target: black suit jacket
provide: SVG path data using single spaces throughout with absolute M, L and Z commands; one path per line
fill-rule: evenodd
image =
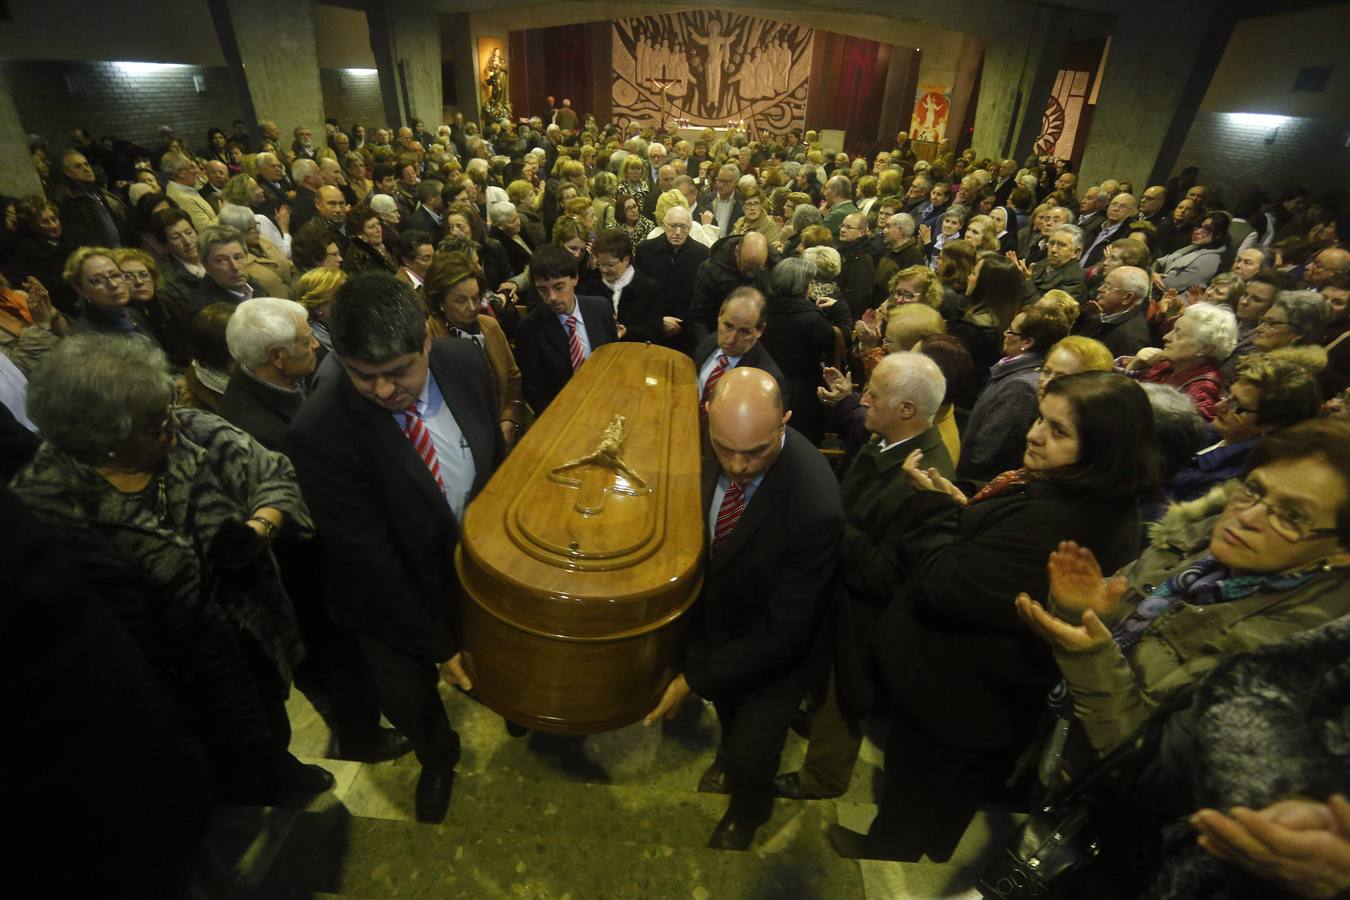
M 264 446 L 278 452 L 285 452 L 285 434 L 292 420 L 298 412 L 304 399 L 303 395 L 297 392 L 287 392 L 265 383 L 239 369 L 231 376 L 217 412 L 220 416 L 247 433 Z
M 821 626 L 829 601 L 845 520 L 837 480 L 818 450 L 792 428 L 787 428 L 785 445 L 757 488 L 724 548 L 708 555 L 701 594 L 689 616 L 690 638 L 686 648 L 684 674 L 691 688 L 705 698 L 723 703 L 805 689 L 828 659 L 826 630 Z M 708 449 L 703 465 L 704 530 L 721 468 Z
M 296 194 L 290 226 L 293 233 L 317 215 L 317 209 L 316 205 L 317 193 L 299 184 L 296 188 Z
M 420 230 L 429 233 L 432 237 L 433 246 L 438 245 L 445 234 L 444 222 L 437 223 L 429 212 L 420 203 L 408 218 L 405 230 Z
M 556 314 L 541 304 L 533 309 L 519 324 L 516 336 L 516 359 L 521 372 L 525 399 L 537 415 L 541 414 L 573 374 L 566 333 Z M 575 299 L 588 335 L 592 352 L 601 345 L 619 340 L 611 302 L 603 298 L 577 294 Z
M 751 367 L 766 371 L 777 381 L 783 394 L 785 408 L 791 409 L 788 393 L 788 383 L 781 369 L 760 340 L 749 351 L 741 357 L 738 367 Z M 693 355 L 696 377 L 710 356 L 718 349 L 717 334 L 708 334 L 699 344 Z
M 428 663 L 448 660 L 459 650 L 457 584 L 452 558 L 460 527 L 426 466 L 389 412 L 359 396 L 345 372 L 324 381 L 295 418 L 284 442 L 325 547 L 324 576 L 328 610 L 338 624 Z M 504 455 L 491 376 L 483 354 L 468 342 L 445 338 L 432 344 L 429 367 L 470 447 L 477 473 L 470 496 L 481 490 Z
M 662 234 L 639 243 L 635 250 L 633 264 L 641 273 L 657 282 L 663 290 L 662 314 L 684 319 L 688 310 L 698 268 L 709 256 L 709 248 L 689 237 L 677 251 Z M 686 330 L 666 343 L 687 353 L 692 351 L 695 344 Z
M 626 328 L 622 341 L 659 342 L 663 336 L 662 319 L 664 312 L 664 292 L 660 284 L 636 270 L 633 279 L 621 292 L 617 310 L 617 322 Z M 597 270 L 589 274 L 578 290 L 587 295 L 610 298 L 613 293 L 605 286 Z
M 701 221 L 702 213 L 706 211 L 714 213 L 714 220 L 711 224 L 712 227 L 719 227 L 715 217 L 716 212 L 715 203 L 716 193 L 701 196 L 691 214 L 693 221 Z M 738 194 L 734 194 L 731 216 L 725 233 L 719 231 L 719 238 L 731 236 L 731 230 L 739 219 L 743 217 L 743 208 Z
M 242 300 L 239 296 L 218 285 L 211 277 L 207 276 L 189 292 L 184 295 L 182 299 L 184 318 L 189 320 L 203 309 L 212 304 L 222 302 L 237 306 Z M 251 278 L 247 280 L 252 290 L 252 296 L 257 297 L 267 296 L 267 291 Z

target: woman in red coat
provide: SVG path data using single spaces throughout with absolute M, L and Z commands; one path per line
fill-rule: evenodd
M 1143 382 L 1164 384 L 1177 388 L 1190 397 L 1198 412 L 1209 422 L 1216 416 L 1216 407 L 1223 392 L 1221 364 L 1232 352 L 1237 340 L 1237 325 L 1233 312 L 1226 307 L 1201 302 L 1188 307 L 1165 337 L 1163 348 L 1143 348 L 1127 365 L 1126 372 Z

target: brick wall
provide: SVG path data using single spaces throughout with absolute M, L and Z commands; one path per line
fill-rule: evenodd
M 320 69 L 320 78 L 325 118 L 336 118 L 344 129 L 350 129 L 353 124 L 360 123 L 369 131 L 384 124 L 386 120 L 378 77 L 374 71 L 353 71 L 346 69 Z
M 6 60 L 2 66 L 25 132 L 41 134 L 57 149 L 69 146 L 68 131 L 81 124 L 97 137 L 112 135 L 152 147 L 158 142 L 158 126 L 170 124 L 189 149 L 201 151 L 208 128 L 216 126 L 230 132 L 232 121 L 240 115 L 225 67 L 172 66 L 134 71 L 115 63 Z M 204 78 L 204 91 L 198 94 L 193 76 Z
M 152 147 L 158 143 L 158 126 L 169 124 L 192 151 L 201 152 L 208 128 L 218 126 L 230 133 L 233 120 L 240 117 L 226 67 L 170 66 L 136 71 L 115 63 L 7 60 L 0 63 L 11 90 L 24 132 L 41 134 L 58 150 L 69 146 L 68 131 L 77 124 L 86 127 L 97 137 L 112 135 Z M 322 69 L 320 75 L 325 117 L 336 117 L 345 129 L 357 121 L 371 128 L 380 126 L 385 119 L 377 74 L 338 69 Z M 193 76 L 204 78 L 204 91 L 198 94 Z M 287 123 L 279 123 L 284 136 L 291 130 Z
M 1201 112 L 1196 117 L 1174 167 L 1173 175 L 1189 165 L 1199 167 L 1201 183 L 1220 186 L 1230 192 L 1241 185 L 1255 182 L 1273 194 L 1298 183 L 1315 192 L 1350 187 L 1350 149 L 1346 148 L 1347 126 L 1322 119 L 1288 118 L 1280 125 L 1272 143 L 1267 141 L 1274 126 L 1270 124 L 1249 124 L 1229 113 Z

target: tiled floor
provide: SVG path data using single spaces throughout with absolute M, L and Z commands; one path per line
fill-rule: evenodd
M 978 897 L 971 887 L 982 862 L 1013 825 L 1007 817 L 980 815 L 950 862 L 905 864 L 840 860 L 827 845 L 826 830 L 833 821 L 863 831 L 874 814 L 873 787 L 882 758 L 874 743 L 866 741 L 850 790 L 839 801 L 780 803 L 748 854 L 707 851 L 706 839 L 725 808 L 725 797 L 694 792 L 699 776 L 711 760 L 718 734 L 712 709 L 691 703 L 680 720 L 649 729 L 639 725 L 581 739 L 563 739 L 537 734 L 511 739 L 498 716 L 458 692 L 443 688 L 445 702 L 465 747 L 448 819 L 442 827 L 415 824 L 411 799 L 419 768 L 411 755 L 390 763 L 369 765 L 325 759 L 329 732 L 314 708 L 297 692 L 290 697 L 294 753 L 333 771 L 338 786 L 302 811 L 232 808 L 221 820 L 219 843 L 242 891 L 259 896 L 428 897 L 776 897 L 901 898 Z M 790 733 L 782 768 L 797 769 L 805 751 L 805 741 Z

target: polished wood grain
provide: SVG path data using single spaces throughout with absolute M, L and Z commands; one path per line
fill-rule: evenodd
M 617 343 L 599 347 L 515 449 L 468 510 L 456 560 L 463 596 L 465 652 L 478 699 L 513 721 L 539 730 L 569 734 L 593 733 L 628 725 L 653 709 L 678 664 L 681 636 L 680 618 L 698 595 L 705 535 L 701 511 L 696 372 L 685 355 L 649 344 Z M 623 443 L 613 451 L 616 415 L 622 416 Z

